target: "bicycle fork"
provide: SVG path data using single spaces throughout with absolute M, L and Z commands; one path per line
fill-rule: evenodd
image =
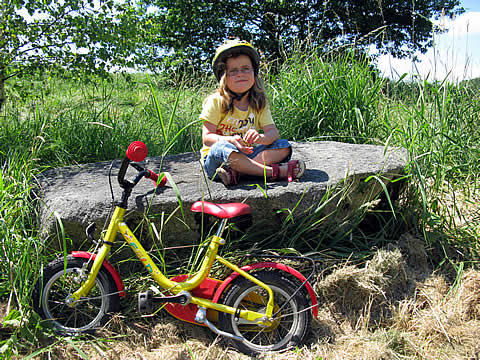
M 95 259 L 89 272 L 86 280 L 82 284 L 79 289 L 67 297 L 66 302 L 69 307 L 74 307 L 82 297 L 86 297 L 95 284 L 95 280 L 99 272 L 103 265 L 103 262 L 107 259 L 117 232 L 117 219 L 121 219 L 126 210 L 120 207 L 116 207 L 113 214 L 108 228 L 104 238 L 102 236 L 102 246 L 96 255 Z

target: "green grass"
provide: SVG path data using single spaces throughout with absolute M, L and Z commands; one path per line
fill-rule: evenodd
M 379 218 L 377 231 L 367 233 L 356 227 L 344 230 L 328 226 L 328 218 L 336 216 L 334 208 L 326 216 L 324 211 L 339 193 L 331 193 L 306 213 L 299 213 L 294 209 L 285 209 L 281 214 L 285 220 L 278 233 L 265 235 L 259 227 L 253 229 L 249 240 L 261 239 L 257 246 L 268 248 L 296 249 L 305 252 L 325 252 L 328 248 L 330 257 L 344 258 L 353 252 L 367 255 L 371 248 L 392 240 L 406 230 L 422 234 L 431 248 L 440 249 L 441 255 L 436 264 L 451 264 L 453 270 L 464 264 L 478 266 L 480 219 L 478 204 L 479 195 L 480 133 L 478 122 L 480 115 L 480 94 L 477 82 L 453 84 L 420 80 L 394 82 L 380 78 L 366 60 L 349 53 L 343 56 L 320 57 L 313 52 L 295 56 L 285 63 L 278 73 L 267 75 L 269 95 L 274 116 L 282 136 L 296 141 L 315 140 L 332 140 L 406 147 L 409 154 L 409 181 L 404 197 L 395 204 L 396 218 Z M 160 77 L 143 75 L 115 76 L 108 80 L 71 78 L 45 75 L 13 80 L 7 87 L 9 100 L 0 114 L 1 131 L 0 136 L 0 233 L 2 245 L 0 251 L 0 300 L 8 305 L 9 314 L 8 323 L 14 336 L 0 341 L 0 358 L 36 345 L 37 337 L 30 296 L 46 253 L 38 229 L 35 203 L 29 197 L 34 176 L 46 168 L 121 158 L 130 141 L 141 139 L 148 145 L 150 155 L 156 156 L 198 150 L 201 144 L 200 125 L 197 121 L 203 98 L 215 89 L 212 80 L 197 77 L 193 80 L 175 83 Z M 358 218 L 348 219 L 356 225 L 369 212 L 363 207 L 358 210 Z M 241 247 L 241 242 L 231 245 Z
M 30 306 L 31 302 L 32 282 L 37 276 L 42 264 L 41 250 L 42 244 L 37 235 L 37 219 L 35 211 L 35 205 L 29 198 L 33 172 L 30 155 L 12 149 L 10 153 L 2 154 L 2 159 L 0 179 L 0 284 L 0 298 L 6 305 L 4 327 L 12 330 L 12 336 L 0 342 L 0 358 L 4 355 L 8 356 L 13 349 L 21 349 L 25 350 L 35 345 L 37 341 L 37 327 L 38 317 L 32 311 Z
M 8 304 L 5 310 L 8 314 L 5 322 L 15 335 L 6 340 L 0 338 L 0 356 L 10 357 L 13 352 L 35 346 L 36 336 L 26 336 L 25 331 L 34 331 L 37 320 L 29 321 L 33 313 L 31 309 L 31 294 L 40 270 L 48 255 L 38 231 L 36 204 L 30 197 L 34 176 L 46 168 L 121 158 L 131 141 L 140 139 L 148 145 L 150 155 L 157 156 L 194 150 L 200 147 L 198 116 L 201 106 L 201 98 L 211 91 L 180 85 L 175 89 L 163 86 L 162 79 L 139 76 L 130 81 L 120 75 L 108 80 L 96 79 L 80 80 L 78 79 L 41 76 L 28 79 L 17 79 L 15 83 L 9 85 L 10 100 L 0 114 L 1 133 L 0 138 L 0 235 L 1 239 L 0 262 L 0 302 Z
M 201 97 L 206 95 L 205 90 L 198 90 L 192 87 L 187 89 L 181 85 L 175 89 L 166 89 L 158 83 L 161 79 L 152 79 L 142 76 L 128 81 L 122 76 L 116 76 L 109 80 L 99 79 L 82 80 L 41 77 L 33 82 L 34 87 L 24 101 L 14 94 L 6 105 L 2 119 L 2 140 L 0 151 L 6 153 L 11 147 L 27 154 L 34 147 L 40 165 L 61 166 L 77 163 L 84 163 L 119 158 L 132 140 L 142 139 L 147 145 L 151 154 L 160 155 L 168 146 L 170 139 L 165 139 L 160 127 L 160 116 L 166 121 L 173 115 L 169 136 L 179 133 L 184 126 L 198 119 L 198 114 L 201 108 Z M 170 153 L 178 153 L 199 148 L 200 140 L 197 136 L 198 128 L 185 130 L 170 149 Z M 21 79 L 19 86 L 27 86 L 28 81 Z M 180 105 L 174 109 L 177 98 Z
M 478 223 L 479 215 L 478 208 L 471 207 L 469 212 L 464 205 L 479 194 L 478 174 L 480 133 L 477 122 L 480 111 L 480 100 L 477 88 L 470 88 L 468 83 L 456 85 L 445 82 L 431 84 L 421 79 L 402 86 L 403 91 L 388 98 L 383 107 L 382 120 L 391 135 L 391 144 L 408 148 L 411 160 L 410 168 L 413 178 L 408 189 L 410 193 L 410 204 L 416 213 L 415 217 L 428 242 L 441 239 L 444 243 L 462 248 L 461 252 L 471 255 L 470 259 L 478 260 Z M 475 225 L 470 226 L 461 221 L 466 212 Z

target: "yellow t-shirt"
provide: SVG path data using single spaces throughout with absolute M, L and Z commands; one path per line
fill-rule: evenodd
M 202 111 L 200 115 L 200 120 L 207 121 L 217 126 L 216 134 L 226 136 L 239 135 L 243 136 L 249 129 L 253 128 L 258 131 L 262 129 L 267 125 L 274 124 L 269 106 L 267 105 L 264 109 L 259 112 L 254 111 L 249 105 L 248 111 L 242 111 L 234 106 L 232 111 L 227 114 L 223 114 L 221 107 L 221 99 L 220 94 L 216 93 L 209 96 L 204 102 Z M 202 158 L 206 156 L 210 148 L 204 145 L 201 150 L 201 154 Z

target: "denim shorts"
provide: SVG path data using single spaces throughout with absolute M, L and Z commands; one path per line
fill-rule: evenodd
M 212 178 L 218 168 L 222 165 L 228 165 L 228 160 L 230 155 L 233 151 L 240 152 L 237 147 L 229 142 L 221 140 L 213 144 L 208 153 L 203 160 L 204 168 L 208 177 Z M 291 147 L 290 143 L 285 139 L 279 139 L 268 145 L 258 145 L 253 148 L 253 153 L 244 155 L 251 159 L 252 159 L 262 152 L 269 149 L 281 149 Z M 291 159 L 291 150 L 290 153 L 285 160 Z

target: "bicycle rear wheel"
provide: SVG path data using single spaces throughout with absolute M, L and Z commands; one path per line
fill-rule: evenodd
M 266 327 L 241 319 L 237 321 L 233 315 L 225 313 L 219 313 L 219 327 L 226 332 L 243 337 L 245 341 L 230 340 L 235 347 L 246 354 L 259 353 L 269 351 L 276 351 L 293 347 L 302 343 L 307 333 L 311 319 L 311 313 L 308 309 L 308 302 L 304 292 L 300 291 L 292 297 L 297 287 L 292 282 L 277 271 L 260 271 L 251 274 L 270 287 L 274 293 L 274 314 L 276 314 L 271 326 Z M 223 304 L 242 310 L 250 310 L 265 313 L 268 296 L 266 290 L 243 277 L 237 277 L 232 283 L 222 300 Z
M 71 307 L 66 302 L 67 297 L 79 288 L 80 283 L 77 279 L 82 268 L 88 259 L 68 257 L 66 267 L 63 258 L 56 259 L 44 268 L 43 278 L 37 284 L 34 293 L 34 305 L 37 312 L 58 330 L 63 333 L 77 333 L 90 331 L 100 327 L 108 320 L 109 314 L 120 309 L 120 299 L 113 281 L 110 275 L 105 269 L 101 268 L 95 280 L 95 284 L 86 298 L 82 298 L 75 306 Z

